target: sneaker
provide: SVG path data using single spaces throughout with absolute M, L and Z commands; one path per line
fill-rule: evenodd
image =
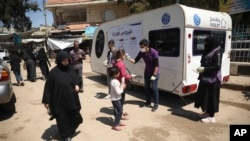
M 199 117 L 203 119 L 204 118 L 210 117 L 209 116 L 209 114 L 207 112 L 203 112 L 205 113 L 199 114 Z
M 152 108 L 152 110 L 150 111 L 154 112 L 158 109 L 158 105 L 156 103 Z
M 121 131 L 122 129 L 121 130 L 120 126 L 113 126 L 112 129 L 117 131 Z
M 144 108 L 142 107 L 147 107 L 151 108 L 152 107 L 151 104 L 145 103 L 141 105 L 138 107 Z
M 215 123 L 216 121 L 214 117 L 209 117 L 201 119 L 201 122 L 206 123 Z

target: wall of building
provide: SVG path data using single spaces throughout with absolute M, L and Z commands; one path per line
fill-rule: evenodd
M 116 16 L 116 18 L 119 18 L 124 17 L 129 15 L 129 9 L 127 5 L 126 4 L 122 5 L 118 5 L 115 3 L 111 3 L 113 4 L 97 5 L 90 5 L 88 6 L 86 12 L 87 10 L 87 22 L 94 23 L 101 23 L 106 21 L 102 18 L 102 12 L 105 12 L 107 10 L 113 10 Z

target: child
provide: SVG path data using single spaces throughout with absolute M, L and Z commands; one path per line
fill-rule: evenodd
M 108 91 L 108 95 L 104 98 L 110 98 L 110 94 L 109 96 L 110 90 L 110 78 L 108 74 L 108 71 L 109 67 L 113 66 L 113 65 L 115 62 L 115 54 L 116 50 L 115 47 L 115 43 L 113 39 L 108 41 L 108 46 L 109 50 L 107 56 L 107 64 L 105 64 L 107 68 L 107 79 Z
M 120 49 L 118 50 L 117 51 L 115 57 L 116 57 L 116 61 L 114 65 L 115 67 L 116 65 L 119 69 L 119 73 L 120 71 L 118 78 L 116 79 L 118 79 L 120 83 L 125 83 L 133 78 L 132 77 L 132 76 L 126 73 L 126 66 L 123 61 L 125 58 L 125 51 L 124 49 Z M 122 98 L 121 99 L 122 106 L 124 105 L 125 97 L 125 90 L 121 95 Z M 128 116 L 128 114 L 129 113 L 125 112 L 123 114 L 122 120 L 126 120 L 129 118 L 125 116 Z
M 117 79 L 117 78 L 119 75 L 119 68 L 115 66 L 113 66 L 108 69 L 108 73 L 111 79 L 110 82 L 110 99 L 111 99 L 114 110 L 114 114 L 115 118 L 114 123 L 112 127 L 113 130 L 120 131 L 121 129 L 120 125 L 121 126 L 125 126 L 125 124 L 120 122 L 122 115 L 123 112 L 121 100 L 121 94 L 123 93 L 125 86 L 126 88 L 125 84 L 121 84 Z

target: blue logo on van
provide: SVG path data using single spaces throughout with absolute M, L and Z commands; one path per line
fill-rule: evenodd
M 170 22 L 170 18 L 171 18 L 169 14 L 168 13 L 164 13 L 166 14 L 163 14 L 162 18 L 162 22 L 165 26 L 166 25 Z
M 201 19 L 200 18 L 196 13 L 193 17 L 194 23 L 196 26 L 200 25 Z

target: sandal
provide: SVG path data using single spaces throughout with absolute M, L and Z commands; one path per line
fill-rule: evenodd
M 112 129 L 117 131 L 121 131 L 122 129 L 118 126 L 113 126 Z
M 121 120 L 128 120 L 129 118 L 125 116 L 123 116 L 122 115 Z
M 126 111 L 125 113 L 124 111 L 123 116 L 128 116 L 129 115 Z
M 120 121 L 119 126 L 126 126 L 126 124 L 121 122 Z

